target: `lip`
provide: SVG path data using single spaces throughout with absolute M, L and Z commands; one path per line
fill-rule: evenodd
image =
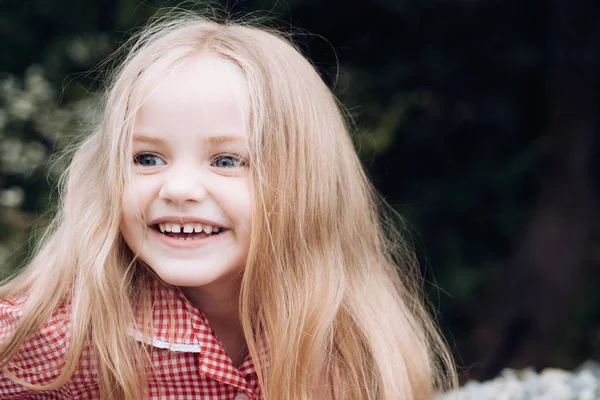
M 229 230 L 226 229 L 218 235 L 214 235 L 208 236 L 204 238 L 191 240 L 182 240 L 168 236 L 163 234 L 157 229 L 151 229 L 151 234 L 155 236 L 157 240 L 170 247 L 182 249 L 189 249 L 202 247 L 207 245 L 212 244 L 222 239 L 222 237 L 229 234 Z
M 189 223 L 193 223 L 218 227 L 225 229 L 228 229 L 228 227 L 221 223 L 207 219 L 193 217 L 187 216 L 162 216 L 164 217 L 157 218 L 150 221 L 149 226 L 151 227 L 157 225 L 161 223 L 169 223 L 178 222 L 182 224 Z

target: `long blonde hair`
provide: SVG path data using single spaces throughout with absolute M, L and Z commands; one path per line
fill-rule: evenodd
M 389 211 L 370 184 L 353 147 L 348 128 L 335 98 L 314 68 L 287 39 L 275 32 L 242 24 L 217 23 L 192 15 L 179 15 L 148 26 L 134 40 L 125 59 L 110 82 L 103 119 L 99 127 L 78 146 L 65 178 L 61 206 L 39 250 L 23 273 L 0 288 L 0 298 L 26 296 L 25 309 L 14 334 L 0 345 L 0 366 L 9 375 L 7 366 L 26 336 L 40 328 L 65 301 L 72 305 L 71 341 L 60 377 L 39 389 L 54 389 L 65 383 L 76 370 L 83 349 L 90 340 L 98 362 L 102 398 L 138 399 L 145 396 L 147 353 L 126 330 L 134 325 L 139 309 L 149 321 L 149 274 L 126 246 L 120 234 L 121 194 L 129 176 L 132 118 L 137 107 L 131 102 L 142 80 L 151 84 L 152 68 L 179 64 L 206 50 L 237 64 L 247 80 L 251 98 L 250 149 L 254 194 L 252 238 L 240 295 L 240 316 L 248 348 L 255 361 L 264 399 L 432 399 L 434 391 L 456 385 L 455 371 L 450 354 L 425 307 L 419 275 L 413 255 L 399 235 Z M 268 344 L 268 363 L 259 355 L 262 341 Z M 35 387 L 12 376 L 24 386 Z

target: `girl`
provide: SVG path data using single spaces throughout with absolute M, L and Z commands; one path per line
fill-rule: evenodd
M 432 399 L 435 390 L 455 384 L 453 364 L 441 338 L 425 310 L 411 254 L 376 206 L 381 204 L 364 174 L 336 100 L 313 67 L 288 41 L 272 31 L 187 16 L 155 24 L 139 35 L 109 87 L 103 118 L 97 129 L 78 146 L 64 180 L 62 203 L 43 244 L 22 274 L 0 288 L 0 398 L 133 399 L 152 398 L 185 399 Z

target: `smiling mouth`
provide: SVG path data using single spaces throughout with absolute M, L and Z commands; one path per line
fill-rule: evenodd
M 165 236 L 180 240 L 197 240 L 213 236 L 219 235 L 226 231 L 226 229 L 221 227 L 218 228 L 209 233 L 202 230 L 198 232 L 174 232 L 165 230 L 161 230 L 158 224 L 150 227 L 155 230 L 162 235 Z

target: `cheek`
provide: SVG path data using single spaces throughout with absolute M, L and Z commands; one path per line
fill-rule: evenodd
M 229 182 L 225 185 L 221 183 L 219 192 L 215 194 L 215 199 L 221 209 L 225 212 L 231 223 L 235 224 L 238 235 L 249 234 L 251 230 L 253 198 L 248 185 L 240 182 Z
M 249 227 L 251 220 L 253 201 L 253 199 L 249 184 L 245 182 L 234 186 L 222 197 L 227 202 L 227 206 L 232 212 L 238 220 L 238 222 Z
M 137 236 L 138 227 L 142 226 L 143 217 L 148 205 L 149 196 L 144 194 L 139 185 L 126 185 L 122 198 L 121 228 L 124 236 Z
M 122 203 L 123 208 L 122 213 L 125 219 L 130 219 L 131 215 L 135 213 L 139 212 L 139 206 L 140 196 L 139 192 L 136 188 L 129 185 L 125 190 L 123 194 Z
M 124 214 L 127 213 L 137 212 L 137 213 L 141 212 L 145 208 L 146 204 L 151 198 L 148 192 L 148 185 L 143 182 L 134 181 L 128 184 L 125 188 L 122 201 Z
M 141 250 L 144 236 L 144 227 L 142 217 L 146 206 L 142 200 L 146 198 L 143 194 L 138 185 L 126 185 L 123 195 L 122 200 L 121 227 L 121 231 L 123 238 L 130 249 L 134 254 L 138 254 Z

